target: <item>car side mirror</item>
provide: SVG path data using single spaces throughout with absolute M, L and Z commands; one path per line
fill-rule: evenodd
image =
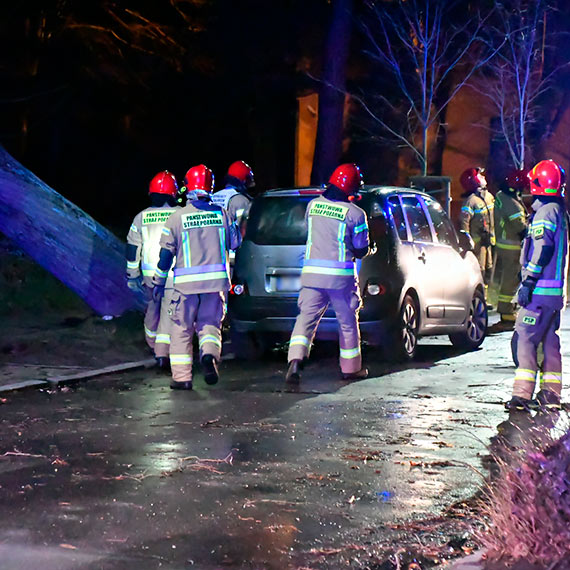
M 463 257 L 468 251 L 474 251 L 475 247 L 473 240 L 467 232 L 463 231 L 459 231 L 458 236 L 458 240 L 460 252 Z

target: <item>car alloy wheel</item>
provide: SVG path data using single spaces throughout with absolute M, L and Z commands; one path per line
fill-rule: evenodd
M 467 336 L 473 344 L 479 343 L 484 338 L 487 325 L 487 310 L 485 300 L 479 295 L 474 295 L 471 303 L 469 315 L 467 321 Z
M 416 302 L 409 294 L 404 299 L 401 311 L 400 320 L 401 348 L 400 346 L 401 356 L 405 359 L 410 360 L 414 358 L 416 351 L 418 338 L 419 316 Z

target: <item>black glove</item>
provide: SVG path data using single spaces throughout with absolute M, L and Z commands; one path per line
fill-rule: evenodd
M 136 293 L 141 293 L 143 289 L 142 288 L 142 279 L 139 275 L 139 277 L 133 278 L 127 278 L 127 285 L 130 290 Z
M 536 284 L 536 281 L 530 279 L 526 279 L 521 285 L 518 291 L 518 304 L 522 307 L 526 307 L 530 304 L 532 297 L 533 292 Z
M 155 302 L 160 302 L 164 294 L 164 288 L 165 288 L 164 284 L 162 285 L 155 285 L 152 290 L 152 297 Z

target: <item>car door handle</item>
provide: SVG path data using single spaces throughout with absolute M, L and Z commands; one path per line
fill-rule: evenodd
M 423 261 L 421 262 L 426 263 L 426 256 L 424 251 L 422 251 L 421 255 L 418 256 L 418 260 Z

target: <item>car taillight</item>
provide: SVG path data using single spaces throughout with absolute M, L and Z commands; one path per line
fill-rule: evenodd
M 246 292 L 246 288 L 245 284 L 236 283 L 231 286 L 230 293 L 238 296 L 243 294 Z
M 384 285 L 372 282 L 368 282 L 366 288 L 366 292 L 367 294 L 372 296 L 383 295 L 386 293 L 386 289 Z

